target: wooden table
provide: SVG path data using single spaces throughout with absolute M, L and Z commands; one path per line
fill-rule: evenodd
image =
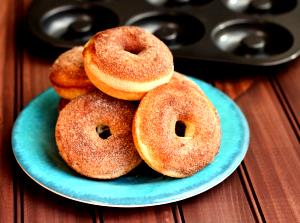
M 88 205 L 66 199 L 52 193 L 41 187 L 24 174 L 13 157 L 11 145 L 11 130 L 15 119 L 24 106 L 34 97 L 49 87 L 48 70 L 53 60 L 45 59 L 29 54 L 27 50 L 24 35 L 20 26 L 30 2 L 26 0 L 3 0 L 0 9 L 0 23 L 2 28 L 0 38 L 0 119 L 1 123 L 0 132 L 0 223 L 21 222 L 148 222 L 188 222 L 282 222 L 300 222 L 300 149 L 299 145 L 300 133 L 300 59 L 294 61 L 284 68 L 272 75 L 256 75 L 232 79 L 214 80 L 210 82 L 236 100 L 246 116 L 250 125 L 251 139 L 249 150 L 243 162 L 232 175 L 219 185 L 204 193 L 186 200 L 170 204 L 152 207 L 126 209 L 122 208 L 112 208 Z M 234 70 L 222 70 L 229 73 Z

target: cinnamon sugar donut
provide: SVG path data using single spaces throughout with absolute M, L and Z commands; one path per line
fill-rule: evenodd
M 139 164 L 141 160 L 134 146 L 131 128 L 132 128 L 132 122 L 136 107 L 133 103 L 113 98 L 99 91 L 96 91 L 73 99 L 59 114 L 56 126 L 55 136 L 59 152 L 61 156 L 69 166 L 79 173 L 92 178 L 103 179 L 109 179 L 116 178 L 129 172 Z
M 180 83 L 185 85 L 189 85 L 189 87 L 192 87 L 196 89 L 202 94 L 204 94 L 204 93 L 200 87 L 194 82 L 186 76 L 182 74 L 175 71 L 174 72 L 173 76 L 169 83 L 174 83 L 172 82 Z
M 145 93 L 154 88 L 165 83 L 169 82 L 173 74 L 173 57 L 170 51 L 165 44 L 153 35 L 140 28 L 132 26 L 124 26 L 106 30 L 98 33 L 89 40 L 83 52 L 84 62 L 84 66 L 87 74 L 92 83 L 102 91 L 116 98 L 128 100 L 138 100 L 145 95 Z
M 83 46 L 78 46 L 80 47 L 75 47 L 67 51 L 59 56 L 55 61 L 52 67 L 49 77 L 51 83 L 58 94 L 63 98 L 71 100 L 76 97 L 87 93 L 95 90 L 95 86 L 91 83 L 85 73 L 82 56 Z
M 133 124 L 133 135 L 135 144 L 138 151 L 143 160 L 153 169 L 165 175 L 178 178 L 185 177 L 192 175 L 207 165 L 213 160 L 219 149 L 221 136 L 220 121 L 216 110 L 212 104 L 204 94 L 188 81 L 188 83 L 173 79 L 170 83 L 160 86 L 149 92 L 142 99 L 136 112 Z

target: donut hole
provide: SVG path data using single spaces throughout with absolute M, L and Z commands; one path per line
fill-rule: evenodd
M 144 50 L 144 48 L 140 47 L 134 47 L 127 45 L 129 46 L 125 46 L 124 49 L 126 51 L 132 54 L 138 55 L 138 54 Z
M 194 133 L 195 126 L 191 123 L 186 121 L 178 120 L 177 122 L 176 120 L 175 127 L 175 134 L 179 137 L 192 137 Z
M 112 135 L 110 131 L 110 130 L 109 126 L 102 124 L 96 127 L 96 131 L 98 134 L 100 138 L 105 139 L 106 139 Z
M 180 121 L 177 121 L 175 125 L 175 132 L 177 136 L 181 137 L 185 137 L 186 126 L 184 122 Z

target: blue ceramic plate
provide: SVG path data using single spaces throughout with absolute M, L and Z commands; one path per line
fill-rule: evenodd
M 34 99 L 20 114 L 14 125 L 12 136 L 13 151 L 17 161 L 23 170 L 35 181 L 42 186 L 53 192 L 65 197 L 82 202 L 97 205 L 127 207 L 149 206 L 163 204 L 185 199 L 203 192 L 222 182 L 227 177 L 236 169 L 243 159 L 246 153 L 249 142 L 249 131 L 246 119 L 240 110 L 234 102 L 221 92 L 213 87 L 199 80 L 193 79 L 204 91 L 216 107 L 220 115 L 222 131 L 222 141 L 219 153 L 212 163 L 196 174 L 190 177 L 182 179 L 175 179 L 163 176 L 153 171 L 145 165 L 139 167 L 131 173 L 116 180 L 94 180 L 80 176 L 69 168 L 60 157 L 57 150 L 54 134 L 56 120 L 58 115 L 57 108 L 59 98 L 53 89 L 49 89 Z

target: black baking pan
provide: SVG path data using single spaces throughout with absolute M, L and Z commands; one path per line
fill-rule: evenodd
M 244 65 L 271 66 L 287 62 L 297 57 L 300 52 L 300 31 L 299 27 L 300 17 L 300 7 L 297 0 L 168 0 L 80 0 L 48 0 L 34 0 L 28 13 L 28 28 L 33 37 L 43 45 L 51 50 L 59 49 L 64 50 L 76 45 L 83 45 L 95 32 L 122 25 L 134 25 L 139 26 L 151 32 L 167 44 L 176 59 L 188 59 L 200 61 L 219 62 Z

